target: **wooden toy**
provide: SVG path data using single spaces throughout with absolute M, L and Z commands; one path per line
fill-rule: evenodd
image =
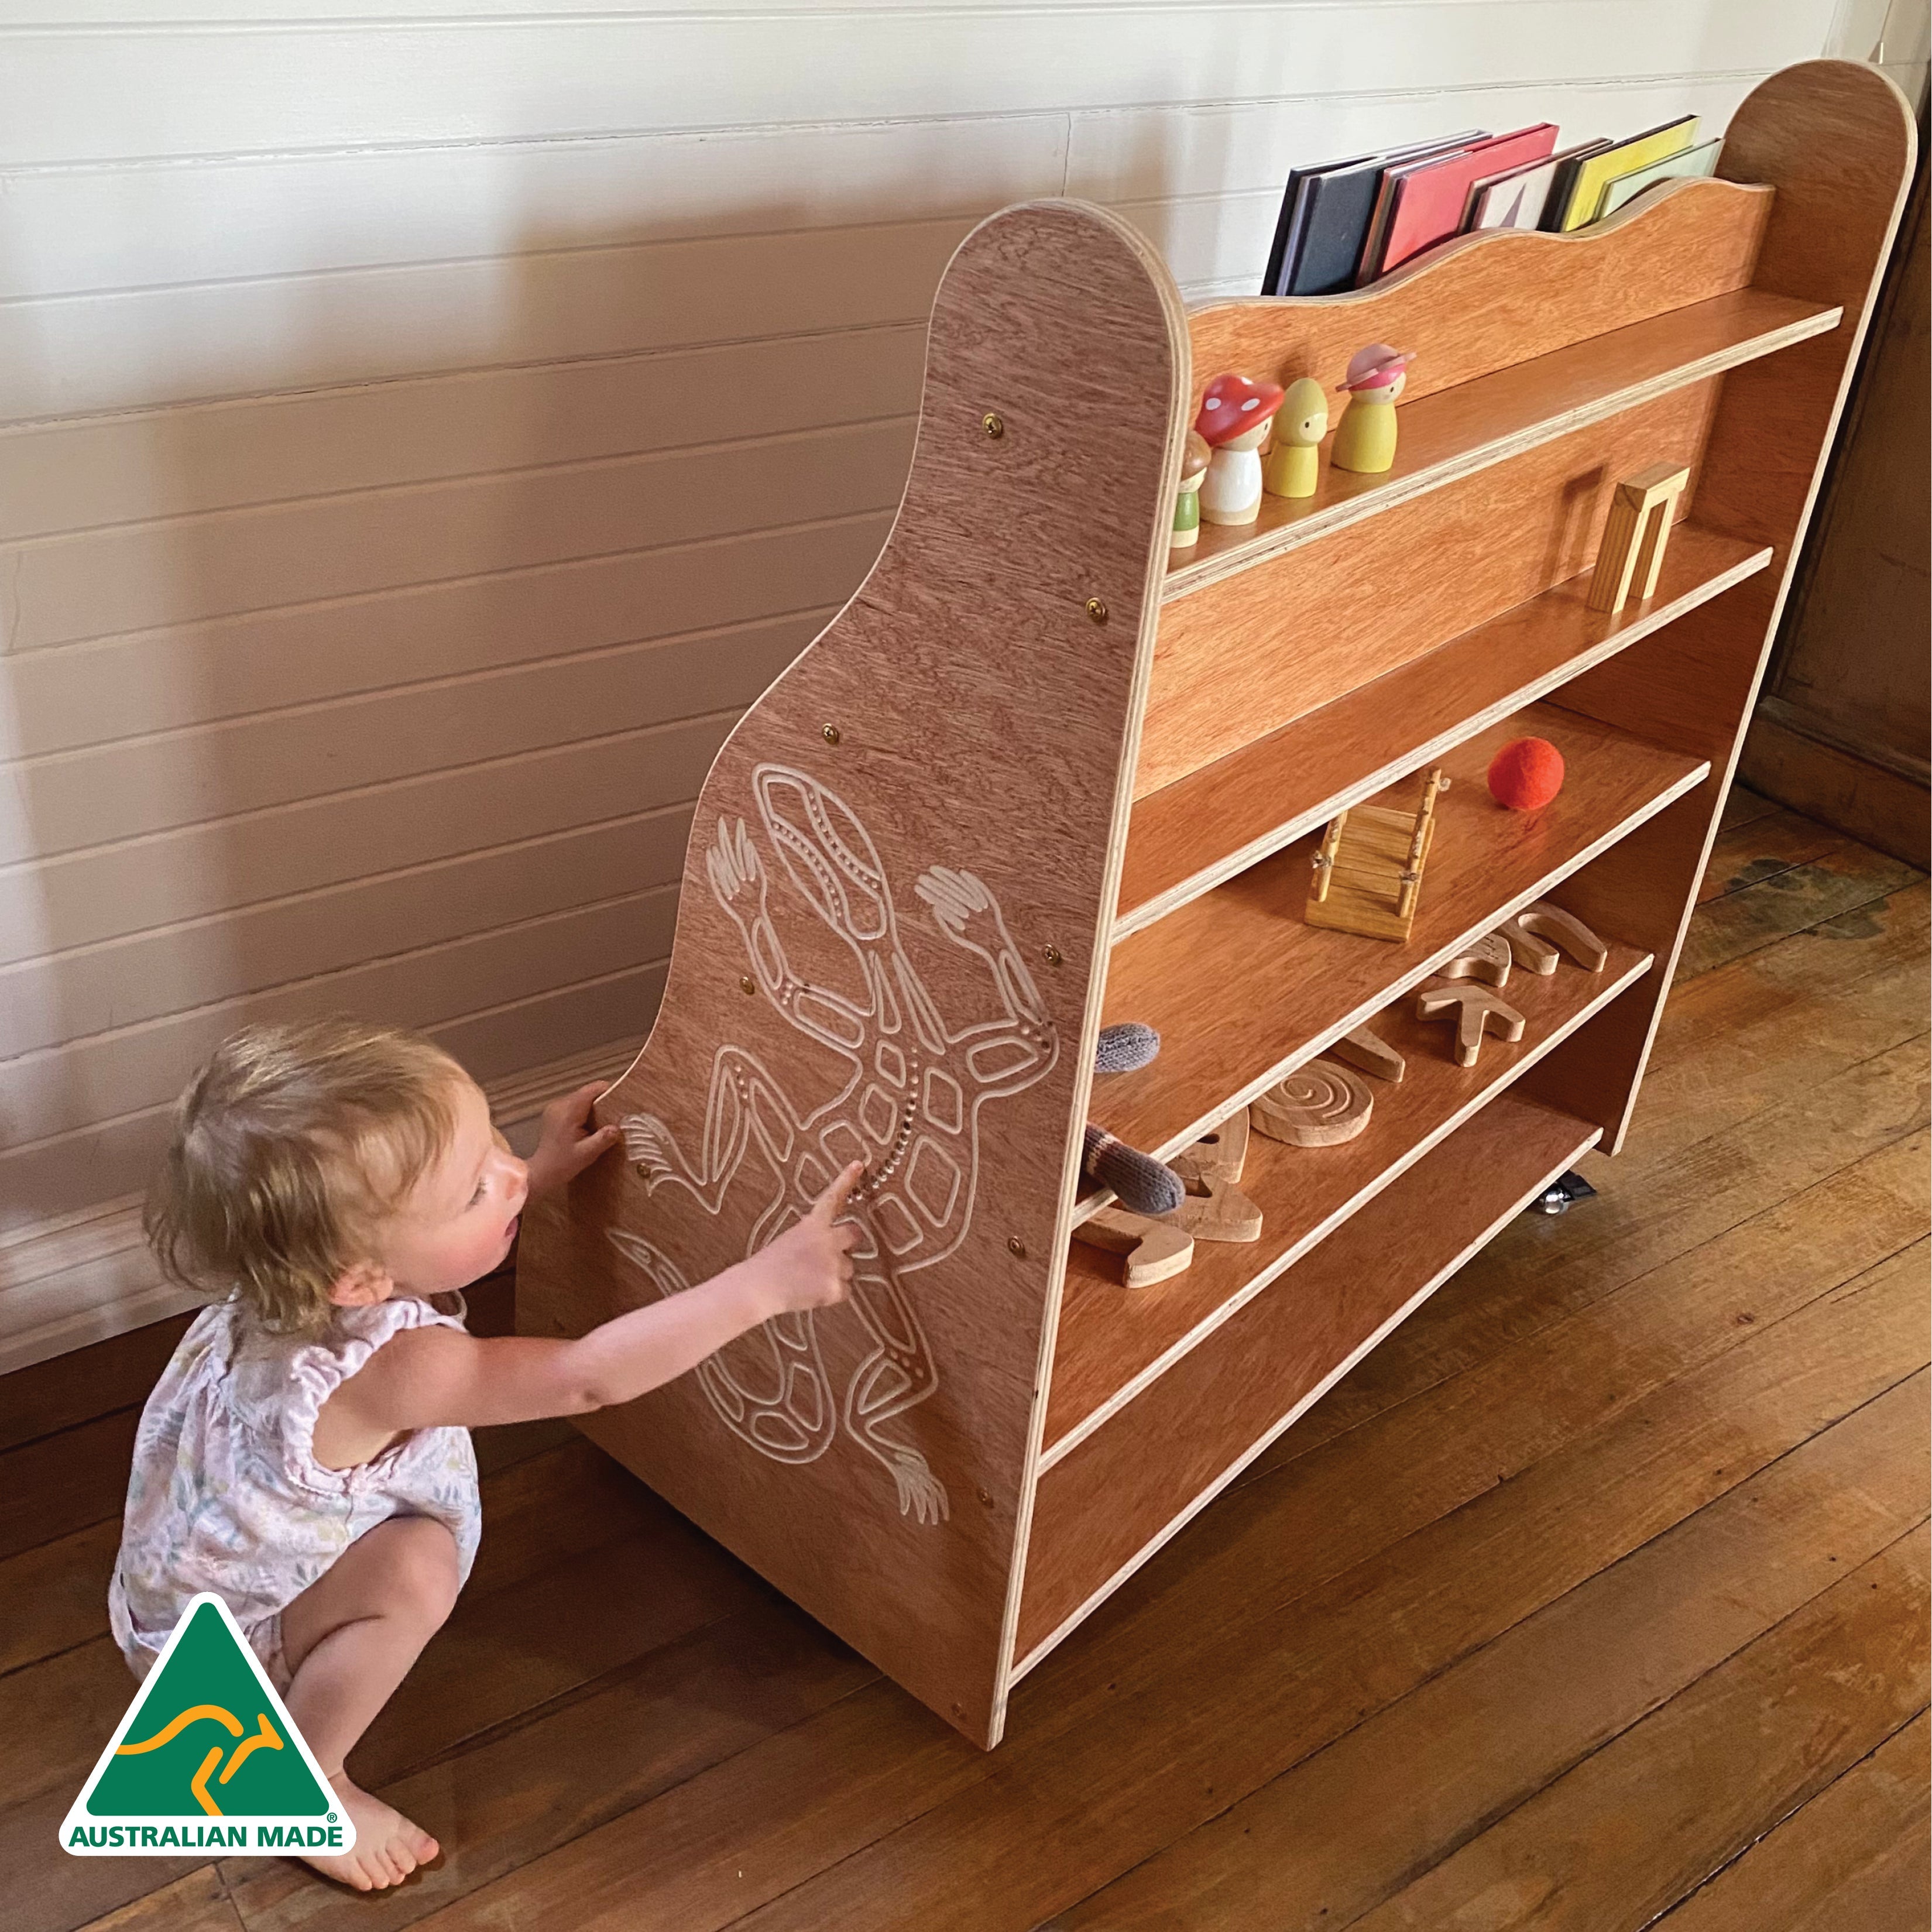
M 1086 1127 L 1082 1172 L 1088 1180 L 1113 1192 L 1130 1210 L 1149 1216 L 1168 1213 L 1180 1204 L 1185 1186 L 1168 1167 L 1121 1142 L 1090 1121 Z
M 1186 1228 L 1198 1240 L 1246 1243 L 1258 1240 L 1264 1226 L 1262 1210 L 1238 1186 L 1245 1168 L 1250 1136 L 1249 1113 L 1244 1108 L 1223 1120 L 1216 1129 L 1175 1156 L 1170 1165 L 1187 1186 L 1187 1197 L 1168 1218 Z
M 1589 610 L 1612 616 L 1622 610 L 1634 593 L 1640 602 L 1649 598 L 1656 589 L 1677 503 L 1688 482 L 1688 466 L 1664 460 L 1624 479 L 1617 485 L 1598 550 L 1587 602 Z
M 1500 748 L 1488 767 L 1486 781 L 1490 794 L 1498 803 L 1512 810 L 1538 810 L 1551 802 L 1562 788 L 1565 766 L 1560 752 L 1546 740 L 1531 736 L 1513 740 Z
M 1330 1046 L 1328 1054 L 1354 1068 L 1393 1084 L 1401 1084 L 1406 1070 L 1406 1058 L 1366 1026 L 1355 1028 Z
M 1601 972 L 1607 958 L 1607 947 L 1587 926 L 1561 908 L 1543 901 L 1525 908 L 1498 928 L 1498 934 L 1508 944 L 1516 962 L 1542 977 L 1556 972 L 1559 953 L 1566 954 L 1587 973 Z
M 1175 550 L 1190 548 L 1198 544 L 1201 516 L 1200 491 L 1211 459 L 1211 450 L 1205 438 L 1192 430 L 1186 436 L 1176 498 L 1169 548 Z
M 1220 1123 L 1216 1128 L 1175 1156 L 1169 1164 L 1190 1189 L 1207 1186 L 1216 1181 L 1240 1183 L 1244 1172 L 1250 1137 L 1249 1114 L 1242 1108 Z
M 1481 1042 L 1486 1031 L 1495 1032 L 1509 1042 L 1522 1039 L 1527 1024 L 1523 1016 L 1485 986 L 1456 983 L 1426 988 L 1418 994 L 1415 1011 L 1418 1019 L 1426 1021 L 1452 1016 L 1456 1022 L 1455 1059 L 1462 1067 L 1474 1067 L 1478 1063 Z
M 1413 353 L 1399 352 L 1386 344 L 1376 343 L 1358 351 L 1350 361 L 1345 380 L 1337 389 L 1350 395 L 1336 435 L 1330 458 L 1332 466 L 1359 473 L 1380 474 L 1392 468 L 1397 447 L 1397 428 L 1394 406 L 1406 384 L 1406 367 L 1414 358 Z
M 1499 988 L 1507 984 L 1512 963 L 1511 949 L 1507 939 L 1500 932 L 1484 935 L 1434 968 L 1436 976 L 1450 980 L 1474 980 Z
M 1318 1396 L 1594 1144 L 1642 1144 L 1642 1076 L 1669 976 L 1646 974 L 1512 1085 L 1472 1076 L 1468 1118 L 1420 1154 L 1426 1119 L 1384 1099 L 1370 1132 L 1329 1157 L 1269 1145 L 1268 1156 L 1348 1189 L 1271 1286 L 1290 1216 L 1136 1300 L 1114 1259 L 1072 1238 L 1086 1121 L 1149 1150 L 1182 1145 L 1304 1042 L 1412 997 L 1423 957 L 1540 896 L 1664 961 L 1681 933 L 1912 166 L 1912 114 L 1874 68 L 1821 60 L 1767 80 L 1732 115 L 1720 178 L 1665 184 L 1614 220 L 1575 235 L 1472 235 L 1364 292 L 1308 300 L 1184 302 L 1158 250 L 1107 210 L 1034 200 L 974 227 L 938 282 L 904 497 L 863 580 L 725 736 L 694 801 L 669 961 L 650 934 L 614 958 L 598 1024 L 650 1036 L 596 1114 L 641 1131 L 523 1218 L 515 1306 L 524 1333 L 568 1336 L 738 1264 L 854 1148 L 872 1172 L 850 1300 L 754 1329 L 684 1376 L 577 1426 L 691 1521 L 976 1745 L 998 1742 L 1012 1694 Z M 1560 680 L 1591 652 L 1564 795 L 1534 825 L 1443 800 L 1413 956 L 1283 920 L 1291 864 L 1268 865 L 1385 772 L 1412 772 Z M 1339 484 L 1168 559 L 1174 488 L 1201 371 L 1330 370 L 1370 338 L 1430 345 L 1395 475 Z M 1696 558 L 1705 601 L 1624 651 L 1581 608 L 1575 478 L 1618 478 L 1664 458 L 1691 466 L 1710 520 L 1672 538 L 1671 582 Z M 1154 1066 L 1097 1079 L 1089 1051 L 1108 1000 L 1168 1036 Z M 1484 619 L 1523 601 L 1535 660 L 1518 667 Z M 1260 908 L 1212 887 L 1238 871 L 1274 893 Z M 1179 829 L 1160 913 L 1133 879 L 1164 866 Z M 831 532 L 821 562 L 854 581 Z M 1187 1301 L 1169 1328 L 1136 1318 Z
M 1203 520 L 1219 525 L 1240 526 L 1257 520 L 1263 491 L 1262 463 L 1258 452 L 1285 393 L 1279 386 L 1232 373 L 1217 376 L 1207 387 L 1194 428 L 1210 446 L 1210 460 L 1199 492 L 1200 514 Z
M 1418 807 L 1412 814 L 1379 806 L 1358 806 L 1342 812 L 1330 822 L 1313 861 L 1314 879 L 1304 909 L 1304 920 L 1311 926 L 1389 940 L 1405 941 L 1409 935 L 1433 830 L 1436 797 L 1449 783 L 1438 766 L 1424 778 Z
M 1366 1129 L 1372 1113 L 1374 1096 L 1351 1070 L 1332 1060 L 1317 1058 L 1298 1069 L 1251 1104 L 1250 1117 L 1253 1127 L 1269 1137 L 1304 1148 L 1335 1145 L 1354 1139 Z
M 1318 474 L 1318 446 L 1329 430 L 1328 398 L 1320 382 L 1304 376 L 1289 384 L 1274 418 L 1272 446 L 1263 460 L 1263 487 L 1267 493 L 1285 498 L 1306 498 L 1316 494 Z
M 1187 1229 L 1171 1220 L 1148 1217 L 1116 1208 L 1103 1208 L 1076 1226 L 1073 1238 L 1087 1245 L 1125 1257 L 1124 1285 L 1130 1288 L 1146 1288 L 1182 1273 L 1192 1264 L 1196 1238 Z

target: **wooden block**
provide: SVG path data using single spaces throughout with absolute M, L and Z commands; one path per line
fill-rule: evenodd
M 1373 1098 L 1368 1088 L 1347 1068 L 1327 1058 L 1317 1058 L 1293 1072 L 1252 1103 L 1250 1113 L 1253 1126 L 1268 1137 L 1304 1148 L 1334 1145 L 1351 1141 L 1365 1130 L 1372 1113 Z
M 1436 968 L 1436 976 L 1450 980 L 1474 980 L 1499 989 L 1507 984 L 1512 962 L 1511 947 L 1502 932 L 1486 935 Z
M 1618 484 L 1598 554 L 1587 604 L 1592 610 L 1614 615 L 1634 593 L 1640 602 L 1654 595 L 1676 507 L 1689 479 L 1689 466 L 1666 460 L 1639 472 Z
M 1426 988 L 1418 994 L 1415 1011 L 1418 1018 L 1426 1021 L 1453 1014 L 1457 1021 L 1455 1057 L 1459 1065 L 1472 1068 L 1478 1064 L 1482 1038 L 1486 1031 L 1495 1031 L 1509 1042 L 1522 1039 L 1526 1023 L 1522 1015 L 1484 987 L 1454 984 Z
M 1168 1162 L 1191 1190 L 1220 1181 L 1238 1183 L 1244 1175 L 1248 1151 L 1250 1129 L 1247 1109 L 1241 1108 Z
M 1608 955 L 1604 943 L 1580 920 L 1552 903 L 1538 901 L 1524 908 L 1491 936 L 1503 939 L 1516 962 L 1541 976 L 1547 976 L 1556 971 L 1559 955 L 1566 955 L 1585 970 L 1594 974 L 1602 970 Z
M 1372 1030 L 1366 1026 L 1355 1028 L 1329 1046 L 1327 1054 L 1349 1066 L 1395 1084 L 1400 1084 L 1406 1067 L 1404 1056 L 1381 1039 Z
M 1098 1210 L 1076 1228 L 1074 1238 L 1083 1243 L 1126 1257 L 1124 1283 L 1130 1289 L 1150 1286 L 1184 1272 L 1192 1263 L 1194 1236 L 1177 1221 L 1151 1219 L 1113 1207 Z
M 1186 1231 L 1195 1240 L 1222 1243 L 1247 1244 L 1258 1241 L 1264 1227 L 1261 1208 L 1232 1181 L 1220 1179 L 1208 1184 L 1204 1193 L 1190 1195 L 1180 1208 L 1163 1219 Z

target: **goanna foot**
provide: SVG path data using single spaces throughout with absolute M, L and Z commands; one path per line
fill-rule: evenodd
M 627 1117 L 621 1123 L 627 1159 L 636 1166 L 652 1189 L 678 1174 L 675 1142 L 668 1127 L 654 1116 L 640 1114 Z
M 897 1488 L 900 1514 L 913 1515 L 918 1522 L 938 1524 L 947 1520 L 950 1512 L 947 1494 L 944 1485 L 933 1475 L 924 1457 L 914 1450 L 897 1449 L 892 1451 L 892 1467 Z

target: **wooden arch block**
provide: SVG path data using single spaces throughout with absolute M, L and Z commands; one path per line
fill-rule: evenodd
M 1600 938 L 1580 920 L 1562 908 L 1546 902 L 1537 902 L 1524 908 L 1498 929 L 1516 962 L 1540 976 L 1549 976 L 1556 972 L 1560 956 L 1566 956 L 1588 973 L 1601 972 L 1608 958 L 1608 949 Z

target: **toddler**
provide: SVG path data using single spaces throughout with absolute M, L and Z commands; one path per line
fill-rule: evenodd
M 210 1589 L 226 1600 L 356 1825 L 354 1849 L 308 1862 L 362 1891 L 397 1883 L 439 1850 L 431 1837 L 348 1779 L 344 1760 L 448 1614 L 473 1562 L 481 1524 L 470 1427 L 584 1412 L 628 1400 L 685 1372 L 722 1345 L 777 1313 L 835 1304 L 848 1292 L 856 1230 L 838 1219 L 862 1168 L 854 1162 L 801 1220 L 751 1258 L 692 1290 L 620 1316 L 576 1340 L 471 1337 L 458 1291 L 506 1259 L 526 1196 L 565 1186 L 615 1144 L 618 1130 L 590 1126 L 597 1083 L 552 1104 L 527 1166 L 493 1129 L 484 1096 L 452 1059 L 419 1036 L 340 1019 L 248 1029 L 226 1042 L 193 1078 L 178 1103 L 165 1166 L 148 1202 L 148 1235 L 169 1275 L 219 1298 L 190 1328 L 145 1407 L 136 1442 L 122 1541 L 109 1595 L 112 1630 L 136 1677 L 146 1675 L 191 1597 Z

